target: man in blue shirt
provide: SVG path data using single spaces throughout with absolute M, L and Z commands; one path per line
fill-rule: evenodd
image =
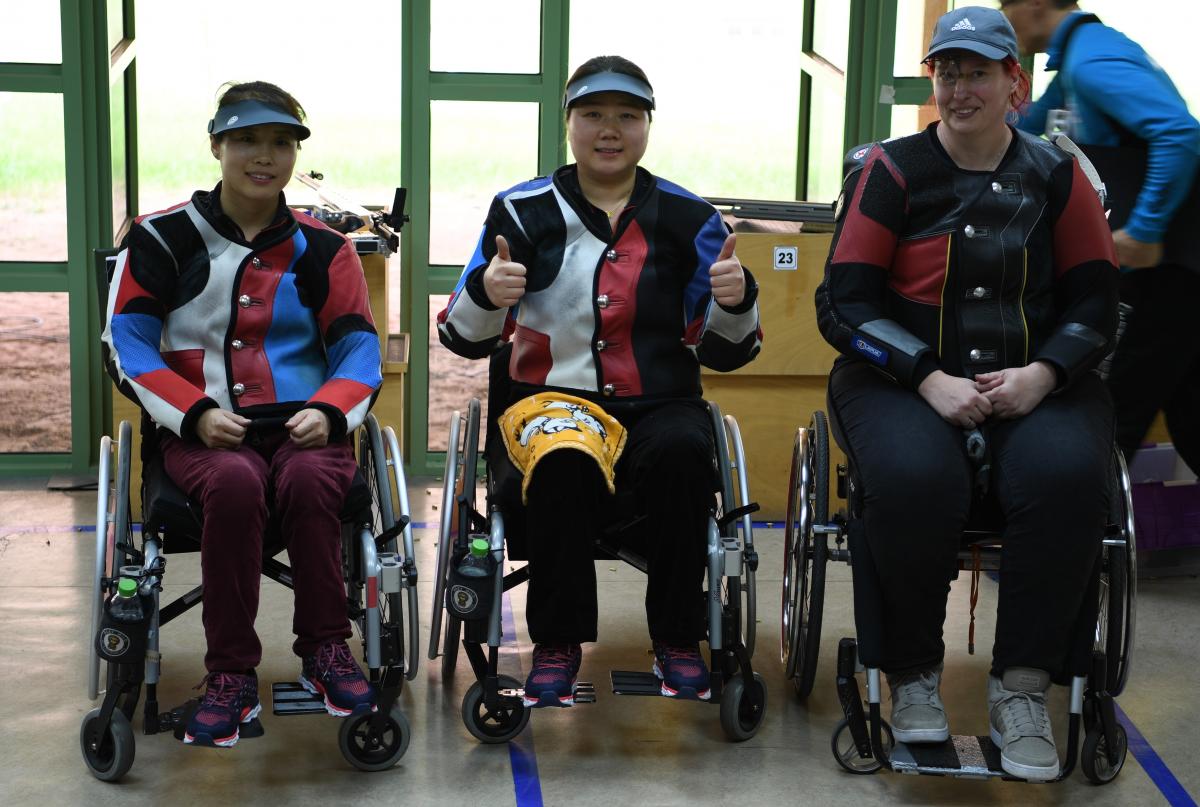
M 1200 296 L 1200 126 L 1167 74 L 1139 45 L 1080 9 L 1074 0 L 1001 0 L 1001 8 L 1014 26 L 1023 53 L 1048 53 L 1047 70 L 1057 72 L 1046 91 L 1023 115 L 1017 127 L 1037 134 L 1061 131 L 1080 144 L 1097 165 L 1109 191 L 1114 242 L 1123 271 L 1121 294 L 1128 318 L 1114 357 L 1109 380 L 1117 410 L 1117 441 L 1128 459 L 1144 438 L 1157 411 L 1163 410 L 1176 448 L 1191 468 L 1200 472 L 1200 329 L 1193 323 Z

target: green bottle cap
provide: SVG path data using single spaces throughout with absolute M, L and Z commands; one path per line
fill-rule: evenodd
M 118 583 L 118 595 L 122 597 L 128 598 L 135 595 L 138 587 L 137 581 L 131 578 L 121 578 Z
M 471 541 L 470 550 L 472 556 L 477 557 L 483 557 L 488 554 L 490 547 L 489 543 L 486 539 L 480 538 L 476 538 Z

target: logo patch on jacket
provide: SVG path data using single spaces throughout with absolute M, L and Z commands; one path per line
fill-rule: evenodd
M 872 343 L 860 336 L 855 336 L 852 342 L 853 348 L 869 360 L 881 366 L 886 365 L 889 354 L 886 350 Z

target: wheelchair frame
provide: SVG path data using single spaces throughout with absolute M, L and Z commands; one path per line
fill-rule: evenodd
M 86 692 L 91 700 L 104 693 L 103 705 L 85 715 L 80 732 L 81 750 L 90 773 L 104 781 L 118 781 L 133 763 L 135 748 L 131 726 L 143 681 L 147 686 L 142 729 L 146 735 L 174 729 L 181 736 L 187 707 L 159 714 L 157 696 L 160 669 L 159 634 L 161 627 L 202 600 L 203 585 L 160 608 L 160 594 L 167 561 L 162 552 L 164 530 L 155 528 L 142 532 L 140 548 L 135 542 L 130 507 L 132 424 L 122 421 L 115 444 L 107 434 L 101 439 L 96 519 L 95 569 Z M 345 759 L 361 770 L 380 770 L 392 767 L 406 751 L 412 732 L 397 702 L 404 680 L 412 680 L 418 672 L 418 622 L 417 578 L 407 490 L 399 444 L 390 426 L 381 430 L 374 416 L 369 413 L 358 435 L 358 467 L 371 495 L 370 507 L 343 522 L 342 553 L 349 614 L 360 635 L 369 678 L 381 694 L 376 712 L 350 716 L 341 721 L 338 744 Z M 105 690 L 100 689 L 100 660 L 93 639 L 100 627 L 106 597 L 121 576 L 137 578 L 143 603 L 152 603 L 145 656 L 130 663 L 107 662 Z M 291 588 L 291 569 L 272 557 L 263 557 L 263 575 Z M 255 720 L 242 728 L 244 738 L 262 733 Z M 404 637 L 405 596 L 407 591 L 408 633 L 407 654 Z M 305 709 L 281 709 L 277 698 L 276 713 L 301 712 Z
M 521 683 L 498 673 L 498 652 L 502 636 L 502 594 L 528 579 L 528 566 L 503 574 L 505 547 L 504 513 L 494 504 L 486 517 L 475 510 L 476 470 L 480 433 L 480 401 L 472 398 L 465 418 L 459 410 L 451 415 L 442 501 L 442 514 L 428 659 L 442 658 L 443 679 L 452 677 L 456 666 L 460 639 L 477 680 L 463 697 L 462 716 L 468 731 L 483 743 L 504 743 L 516 737 L 528 722 L 530 709 L 523 705 Z M 754 548 L 751 515 L 759 505 L 750 503 L 745 457 L 738 425 L 732 415 L 722 418 L 718 406 L 708 402 L 721 480 L 721 507 L 708 520 L 707 551 L 707 619 L 709 627 L 711 703 L 720 704 L 721 725 L 729 739 L 740 741 L 753 737 L 765 716 L 766 688 L 761 675 L 752 671 L 751 660 L 755 643 L 757 554 Z M 463 623 L 448 612 L 443 634 L 442 614 L 453 549 L 466 543 L 471 532 L 486 534 L 496 568 L 491 608 L 486 622 Z M 645 679 L 652 674 L 612 671 L 614 694 L 660 695 L 657 678 L 651 688 Z M 632 552 L 601 540 L 597 545 L 602 552 L 645 571 L 646 561 Z M 577 681 L 576 703 L 594 702 L 592 685 Z M 730 471 L 738 473 L 736 489 Z M 735 523 L 741 520 L 742 538 Z
M 1136 543 L 1130 482 L 1123 456 L 1114 448 L 1114 482 L 1101 548 L 1098 609 L 1091 674 L 1072 677 L 1067 755 L 1056 782 L 1070 775 L 1078 758 L 1086 777 L 1095 784 L 1107 783 L 1119 774 L 1127 753 L 1126 733 L 1115 717 L 1114 698 L 1124 690 L 1130 673 L 1136 621 Z M 808 428 L 800 427 L 795 436 L 785 527 L 784 577 L 782 595 L 781 659 L 801 701 L 811 692 L 818 662 L 826 561 L 850 562 L 850 550 L 846 542 L 855 481 L 842 464 L 837 469 L 838 496 L 847 500 L 848 508 L 828 518 L 829 436 L 825 413 L 815 410 Z M 857 658 L 857 640 L 845 637 L 838 645 L 837 688 L 845 716 L 834 730 L 831 745 L 837 763 L 851 773 L 868 774 L 884 768 L 898 772 L 974 778 L 1017 779 L 1001 770 L 999 752 L 986 737 L 953 737 L 945 744 L 930 746 L 896 744 L 887 723 L 881 717 L 881 671 L 876 668 L 864 668 Z M 999 552 L 995 533 L 969 530 L 963 534 L 980 537 L 980 569 L 999 570 Z M 868 692 L 865 714 L 855 674 L 865 670 Z M 971 569 L 972 550 L 963 548 L 959 554 L 960 569 Z M 1078 735 L 1081 721 L 1086 733 L 1080 753 Z

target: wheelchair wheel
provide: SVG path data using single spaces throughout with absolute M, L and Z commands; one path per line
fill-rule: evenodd
M 828 523 L 828 501 L 829 459 L 828 430 L 824 413 L 816 410 L 808 429 L 797 429 L 794 448 L 785 525 L 785 547 L 781 634 L 781 658 L 785 666 L 785 675 L 793 681 L 798 698 L 802 700 L 811 693 L 816 673 L 819 654 L 827 553 L 826 536 L 814 533 L 813 526 Z
M 87 714 L 82 721 L 80 733 L 80 745 L 84 760 L 91 774 L 100 781 L 113 782 L 117 781 L 125 775 L 133 764 L 135 753 L 135 742 L 133 733 L 125 714 L 118 709 L 114 710 L 111 716 L 108 729 L 97 743 L 90 743 L 89 738 L 92 728 L 99 717 L 101 709 L 94 709 Z
M 339 732 L 339 747 L 345 759 L 352 765 L 360 770 L 372 772 L 389 769 L 395 765 L 407 750 L 411 737 L 411 729 L 406 717 L 398 705 L 393 705 L 387 716 L 382 730 L 376 730 L 372 723 L 372 713 L 353 715 L 342 720 Z
M 521 733 L 529 721 L 530 710 L 519 704 L 512 706 L 500 706 L 495 711 L 488 710 L 484 703 L 482 682 L 476 681 L 468 690 L 463 700 L 461 712 L 464 723 L 469 732 L 481 742 L 487 744 L 507 743 Z M 499 688 L 504 689 L 516 689 L 521 686 L 515 679 L 501 675 L 499 679 Z
M 1080 764 L 1085 777 L 1094 784 L 1105 784 L 1115 779 L 1122 769 L 1127 756 L 1128 747 L 1127 734 L 1122 725 L 1118 723 L 1115 727 L 1117 750 L 1117 760 L 1115 764 L 1109 760 L 1107 744 L 1103 731 L 1098 724 L 1087 732 L 1081 750 Z
M 721 485 L 721 507 L 724 512 L 750 503 L 747 464 L 739 427 L 733 415 L 722 416 L 719 407 L 714 403 L 708 402 L 714 433 L 715 456 Z M 743 564 L 740 582 L 740 596 L 736 603 L 730 598 L 727 588 L 723 590 L 723 601 L 736 618 L 742 643 L 750 657 L 755 653 L 757 626 L 757 600 L 756 569 L 747 561 Z M 754 553 L 753 528 L 750 516 L 741 518 L 743 547 L 747 555 Z M 737 537 L 738 528 L 736 522 L 727 525 L 725 537 Z
M 874 774 L 882 768 L 882 764 L 875 756 L 864 758 L 860 756 L 849 729 L 849 721 L 843 717 L 834 729 L 831 742 L 832 752 L 839 765 L 847 772 L 858 775 Z M 889 724 L 885 721 L 881 721 L 881 728 L 886 750 L 890 753 L 895 744 L 894 737 Z
M 721 697 L 720 710 L 721 725 L 727 737 L 736 742 L 748 740 L 756 734 L 765 716 L 767 697 L 767 691 L 762 675 L 754 673 L 750 687 L 746 687 L 742 673 L 735 675 L 726 683 Z
M 1115 697 L 1124 690 L 1130 673 L 1136 624 L 1136 542 L 1130 481 L 1123 457 L 1118 450 L 1114 452 L 1113 488 L 1110 492 L 1109 525 L 1102 551 L 1100 595 L 1096 634 L 1096 649 L 1104 651 L 1106 658 L 1106 685 L 1109 693 Z

